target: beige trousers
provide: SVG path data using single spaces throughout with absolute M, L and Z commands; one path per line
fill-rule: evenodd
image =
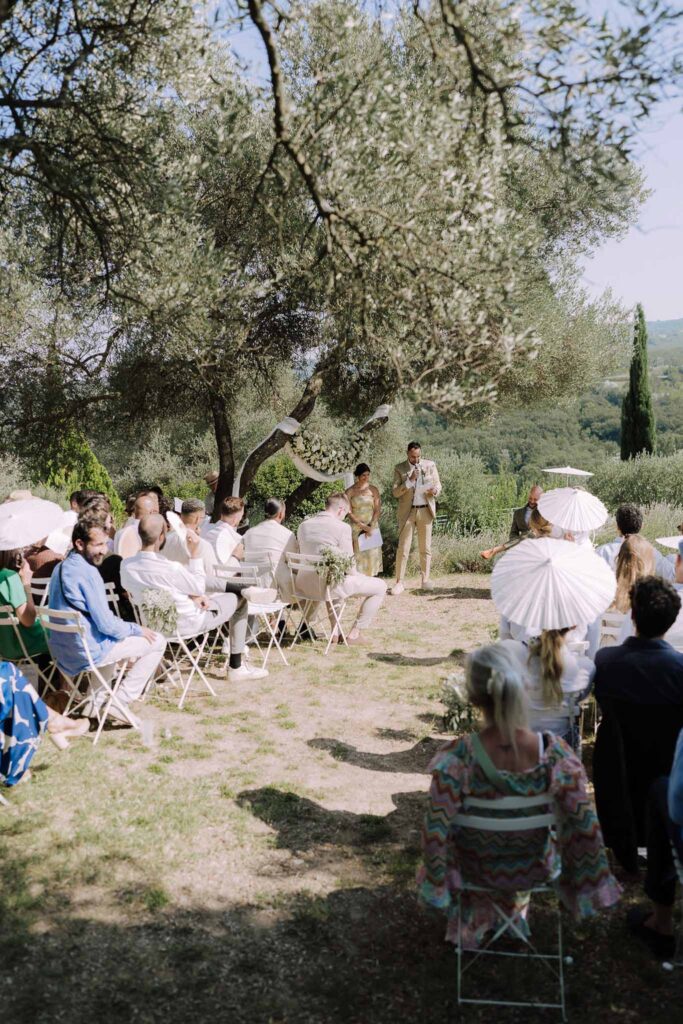
M 425 579 L 429 578 L 431 563 L 431 540 L 433 520 L 429 507 L 413 508 L 404 525 L 399 538 L 396 563 L 396 578 L 398 583 L 403 580 L 412 544 L 414 530 L 417 529 L 418 549 L 422 574 Z

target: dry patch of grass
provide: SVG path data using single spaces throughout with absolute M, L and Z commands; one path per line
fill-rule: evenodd
M 224 674 L 215 675 L 217 698 L 194 694 L 180 713 L 171 699 L 153 699 L 140 713 L 156 722 L 156 746 L 146 749 L 135 734 L 107 731 L 98 747 L 76 742 L 63 756 L 44 743 L 35 764 L 34 782 L 11 794 L 12 808 L 0 818 L 0 1000 L 4 1019 L 20 1024 L 218 1021 L 233 1024 L 393 1024 L 400 1019 L 442 1024 L 453 1017 L 454 967 L 452 950 L 443 943 L 444 924 L 416 907 L 413 878 L 419 855 L 419 828 L 427 785 L 426 767 L 439 741 L 441 679 L 463 662 L 464 652 L 492 638 L 497 627 L 485 577 L 444 577 L 434 593 L 388 598 L 369 646 L 322 655 L 320 646 L 302 645 L 288 653 L 289 670 L 273 658 L 267 685 L 229 685 Z M 683 997 L 681 975 L 666 975 L 627 939 L 621 909 L 568 930 L 567 946 L 575 962 L 567 977 L 572 1019 L 589 1024 L 604 1020 L 670 1022 Z M 462 1021 L 547 1021 L 547 1013 L 472 1009 Z M 548 927 L 548 913 L 541 903 L 534 910 L 534 929 Z M 519 985 L 520 981 L 491 978 L 491 984 Z M 626 902 L 639 898 L 639 887 L 631 886 Z

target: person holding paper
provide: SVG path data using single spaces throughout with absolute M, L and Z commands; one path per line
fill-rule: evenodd
M 407 449 L 407 460 L 396 465 L 393 479 L 392 494 L 399 501 L 397 514 L 399 536 L 396 563 L 396 582 L 390 592 L 395 597 L 405 590 L 403 581 L 412 544 L 413 534 L 417 531 L 419 556 L 422 576 L 422 590 L 432 590 L 433 585 L 430 579 L 432 526 L 436 516 L 436 501 L 442 489 L 437 468 L 433 461 L 422 458 L 420 443 L 411 440 Z
M 352 528 L 353 549 L 357 568 L 360 573 L 371 577 L 379 575 L 383 570 L 382 553 L 382 540 L 378 525 L 381 508 L 380 492 L 377 487 L 370 483 L 371 469 L 366 463 L 360 463 L 354 471 L 355 483 L 345 491 L 350 503 L 349 517 Z

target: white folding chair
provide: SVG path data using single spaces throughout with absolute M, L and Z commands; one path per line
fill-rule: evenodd
M 159 681 L 165 677 L 182 690 L 178 706 L 181 710 L 196 675 L 212 696 L 216 697 L 216 692 L 207 679 L 199 663 L 204 654 L 210 630 L 205 631 L 189 636 L 181 635 L 177 630 L 174 634 L 166 636 L 167 645 L 163 660 L 163 670 Z M 147 625 L 142 607 L 135 602 L 129 593 L 129 597 L 137 622 L 142 625 Z M 188 670 L 187 680 L 183 682 L 183 670 Z
M 566 1018 L 561 912 L 558 897 L 555 904 L 557 923 L 557 951 L 550 953 L 540 953 L 521 925 L 519 914 L 514 911 L 509 914 L 499 904 L 513 894 L 463 880 L 462 890 L 457 893 L 456 905 L 458 936 L 457 949 L 457 1000 L 459 1005 L 466 1004 L 509 1006 L 526 1006 L 561 1010 L 563 1022 Z M 519 958 L 545 965 L 559 985 L 559 1002 L 499 1000 L 469 997 L 463 994 L 463 977 L 482 956 L 494 956 Z M 453 827 L 501 834 L 499 843 L 504 844 L 504 837 L 514 833 L 541 830 L 557 830 L 557 822 L 552 796 L 547 793 L 534 796 L 503 796 L 492 799 L 467 797 L 462 811 L 453 820 Z M 489 899 L 501 924 L 479 949 L 463 950 L 462 933 L 462 894 L 472 892 Z M 525 948 L 524 952 L 503 951 L 491 948 L 496 941 L 506 934 L 522 943 Z M 524 892 L 539 893 L 556 892 L 551 878 L 547 882 Z M 534 847 L 542 842 L 542 837 L 537 834 L 533 839 Z M 502 816 L 492 816 L 492 812 L 510 812 Z
M 301 591 L 298 582 L 298 574 L 303 571 L 316 571 L 316 567 L 323 562 L 320 556 L 288 552 L 286 556 L 286 563 L 290 571 L 291 585 L 291 592 L 300 614 L 300 619 L 291 644 L 292 648 L 300 638 L 305 627 L 312 631 L 314 625 L 320 625 L 324 634 L 327 638 L 327 645 L 323 655 L 327 655 L 333 642 L 335 632 L 337 632 L 343 644 L 348 646 L 347 640 L 342 624 L 342 617 L 347 603 L 345 599 L 333 598 L 329 587 L 319 578 L 319 596 L 313 597 Z M 321 613 L 321 604 L 327 611 L 333 624 L 330 629 Z
M 21 630 L 21 623 L 11 605 L 0 606 L 0 628 L 6 628 L 12 630 L 22 652 L 21 657 L 14 662 L 18 667 L 26 670 L 31 677 L 35 677 L 43 683 L 47 692 L 57 693 L 57 689 L 53 683 L 56 666 L 53 661 L 48 670 L 43 670 L 35 659 L 28 653 Z
M 263 659 L 262 667 L 265 668 L 272 648 L 276 648 L 284 664 L 288 665 L 277 634 L 277 627 L 282 610 L 289 607 L 287 603 L 277 600 L 267 603 L 258 603 L 247 599 L 247 613 L 251 620 L 257 620 L 268 635 L 269 640 L 264 652 L 258 637 L 260 630 L 252 628 L 249 639 L 253 641 Z M 268 558 L 255 563 L 243 563 L 238 567 L 219 566 L 214 569 L 216 578 L 227 581 L 236 580 L 256 587 L 271 586 L 265 581 L 272 579 L 272 564 Z M 271 574 L 270 578 L 265 575 L 266 571 Z M 275 627 L 271 622 L 275 616 Z
M 88 662 L 88 668 L 74 676 L 70 676 L 62 668 L 61 675 L 66 681 L 70 691 L 64 714 L 76 713 L 90 704 L 99 723 L 92 743 L 97 744 L 111 706 L 115 701 L 127 668 L 127 660 L 120 663 L 116 668 L 111 681 L 107 680 L 100 669 L 94 662 L 87 640 L 87 632 L 82 614 L 76 610 L 57 610 L 50 608 L 38 608 L 38 616 L 49 638 L 52 633 L 68 634 L 80 637 Z M 91 684 L 93 675 L 106 694 L 106 699 L 99 707 L 94 703 Z M 139 728 L 137 721 L 125 704 L 116 701 L 116 709 L 129 723 L 133 728 Z M 87 692 L 83 694 L 79 688 L 84 679 L 88 682 Z
M 612 646 L 617 645 L 625 617 L 623 613 L 616 611 L 606 611 L 601 617 L 599 647 Z
M 114 583 L 110 581 L 104 584 L 108 603 L 111 609 L 116 616 L 120 617 L 120 601 Z
M 49 592 L 50 578 L 38 579 L 33 578 L 31 581 L 29 588 L 33 598 L 35 607 L 46 606 L 49 598 Z

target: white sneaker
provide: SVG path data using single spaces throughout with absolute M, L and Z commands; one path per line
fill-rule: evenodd
M 422 583 L 422 590 L 426 591 L 430 591 L 434 589 L 434 584 L 429 578 L 425 579 L 423 576 Z
M 253 667 L 243 662 L 239 669 L 229 668 L 227 677 L 229 682 L 238 682 L 246 680 L 253 680 L 262 679 L 268 677 L 269 673 L 266 669 Z
M 393 586 L 389 592 L 393 596 L 397 596 L 401 594 L 405 589 L 403 583 L 397 582 Z

